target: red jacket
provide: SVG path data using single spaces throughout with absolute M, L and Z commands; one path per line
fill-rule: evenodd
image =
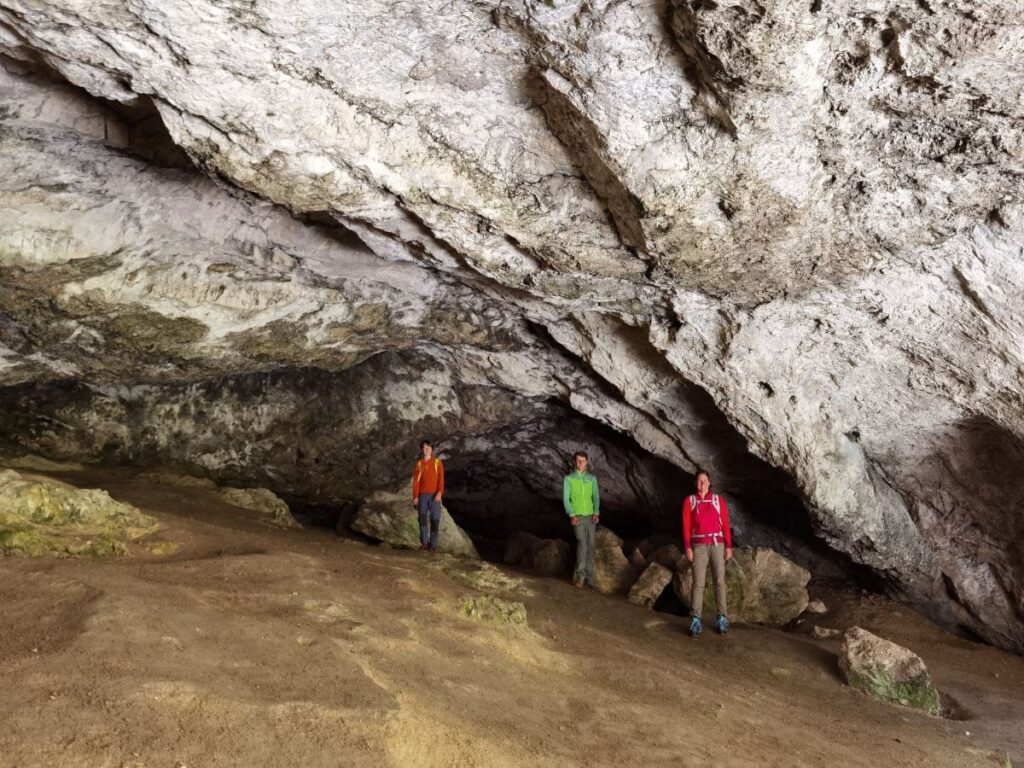
M 724 542 L 726 548 L 732 549 L 731 532 L 726 501 L 722 496 L 710 493 L 703 497 L 696 494 L 686 497 L 682 506 L 682 529 L 685 548 L 690 550 L 694 544 L 710 544 Z
M 419 494 L 435 494 L 444 492 L 444 467 L 440 459 L 435 458 L 429 460 L 419 459 L 414 468 L 412 486 L 413 500 L 417 501 Z

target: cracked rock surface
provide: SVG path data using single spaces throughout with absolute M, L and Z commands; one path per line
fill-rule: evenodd
M 687 472 L 702 464 L 766 526 L 801 514 L 815 536 L 927 612 L 1006 648 L 1024 651 L 1024 592 L 1022 339 L 1024 335 L 1024 107 L 1024 6 L 1012 0 L 976 3 L 875 1 L 854 8 L 839 2 L 538 2 L 317 3 L 312 0 L 47 2 L 0 0 L 0 51 L 8 58 L 0 80 L 0 382 L 18 395 L 4 398 L 4 441 L 64 458 L 133 460 L 136 445 L 192 444 L 192 430 L 145 429 L 200 407 L 257 423 L 276 411 L 245 408 L 277 381 L 282 398 L 302 398 L 298 377 L 321 377 L 336 405 L 379 426 L 372 450 L 357 450 L 364 425 L 338 432 L 337 462 L 388 465 L 431 423 L 486 450 L 541 434 L 539 450 L 562 451 L 558 427 L 580 419 L 563 442 L 607 443 L 606 429 L 634 445 L 637 471 L 608 467 L 609 485 L 622 490 L 621 505 L 652 514 L 665 504 L 636 490 L 664 461 Z M 217 470 L 250 477 L 257 462 L 213 426 L 203 456 L 233 454 Z M 304 459 L 296 452 L 271 470 L 290 476 Z M 510 474 L 529 475 L 531 456 L 521 451 Z M 313 468 L 306 474 L 336 488 L 339 482 Z

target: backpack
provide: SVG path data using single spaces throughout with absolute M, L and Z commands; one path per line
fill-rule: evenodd
M 720 535 L 724 536 L 725 530 L 721 516 L 721 507 L 719 498 L 717 494 L 711 494 L 711 502 L 717 514 L 720 532 L 716 534 L 695 534 L 696 537 L 706 538 Z M 690 496 L 691 512 L 695 519 L 697 514 L 698 502 L 696 494 Z
M 416 476 L 415 480 L 418 483 L 422 475 L 422 468 L 420 462 L 421 461 L 417 461 L 416 468 Z M 440 463 L 440 459 L 435 457 L 433 460 L 434 462 L 434 470 L 436 475 L 438 472 Z

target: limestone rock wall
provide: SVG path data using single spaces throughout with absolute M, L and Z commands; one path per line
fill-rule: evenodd
M 20 75 L 5 76 L 3 204 L 2 381 L 17 384 L 55 377 L 127 383 L 304 365 L 342 371 L 383 349 L 424 351 L 467 382 L 558 402 L 628 435 L 644 449 L 685 469 L 709 463 L 721 485 L 754 497 L 762 486 L 776 509 L 798 494 L 819 536 L 940 618 L 968 626 L 993 643 L 1024 650 L 1024 564 L 1017 487 L 993 482 L 1018 469 L 1024 426 L 1021 380 L 1024 129 L 1021 2 L 873 2 L 599 2 L 511 0 L 455 3 L 179 2 L 0 2 L 0 51 L 40 66 L 124 110 L 155 109 L 174 143 L 204 172 L 260 199 L 186 176 L 169 148 L 146 159 L 87 108 L 68 105 L 67 89 Z

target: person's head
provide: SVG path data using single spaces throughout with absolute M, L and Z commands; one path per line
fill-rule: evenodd
M 427 459 L 432 458 L 433 454 L 433 447 L 431 441 L 427 440 L 423 440 L 420 444 L 420 449 L 422 458 Z
M 582 472 L 586 471 L 588 464 L 588 457 L 586 452 L 582 451 L 578 451 L 573 455 L 574 465 L 577 471 Z
M 696 480 L 696 488 L 699 494 L 703 496 L 709 492 L 711 485 L 710 474 L 706 471 L 702 469 L 697 472 L 695 480 Z

